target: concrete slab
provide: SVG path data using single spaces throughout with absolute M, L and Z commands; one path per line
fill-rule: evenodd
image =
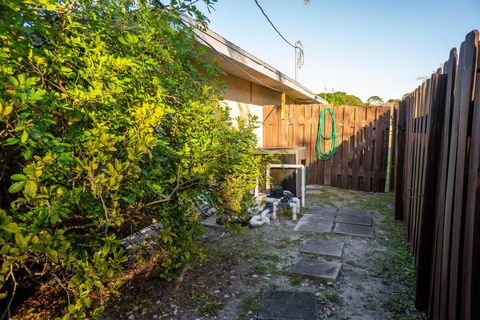
M 344 247 L 344 243 L 333 240 L 323 240 L 309 239 L 305 244 L 301 250 L 301 252 L 308 253 L 331 256 L 336 257 L 341 257 Z
M 336 233 L 349 235 L 354 236 L 366 237 L 370 238 L 374 238 L 374 230 L 372 226 L 367 226 L 351 224 L 339 223 L 335 223 L 335 227 L 333 232 Z
M 306 277 L 320 279 L 328 281 L 336 281 L 341 269 L 341 263 L 335 262 L 331 262 L 320 260 L 300 259 L 295 265 L 291 267 L 289 272 L 293 274 L 301 275 Z
M 306 213 L 309 214 L 321 215 L 324 216 L 334 218 L 337 216 L 338 210 L 337 208 L 324 208 L 316 207 L 312 207 L 308 209 Z
M 223 226 L 218 224 L 217 225 L 216 218 L 217 217 L 211 216 L 201 221 L 201 225 L 205 226 L 203 227 L 218 228 L 223 228 Z
M 357 216 L 355 215 L 341 214 L 336 217 L 335 222 L 340 223 L 356 224 L 357 225 L 371 226 L 372 224 L 372 219 L 373 218 L 362 215 Z
M 311 232 L 315 232 L 319 233 L 330 232 L 332 228 L 333 224 L 333 220 L 326 220 L 310 221 L 301 219 L 297 224 L 294 229 L 294 231 Z
M 309 292 L 300 292 L 272 291 L 268 290 L 264 292 L 258 318 L 260 320 L 319 320 L 315 294 Z
M 342 215 L 359 216 L 372 218 L 372 216 L 371 212 L 363 210 L 354 209 L 348 208 L 342 208 L 338 210 L 338 215 Z
M 300 221 L 303 220 L 303 221 L 314 222 L 329 221 L 333 223 L 334 219 L 334 217 L 326 216 L 318 214 L 312 214 L 308 213 L 303 215 Z

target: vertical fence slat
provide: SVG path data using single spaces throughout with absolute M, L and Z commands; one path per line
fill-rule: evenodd
M 396 164 L 397 180 L 397 191 L 396 204 L 401 208 L 396 208 L 396 216 L 402 218 L 417 266 L 416 307 L 428 311 L 428 319 L 470 320 L 480 318 L 480 192 L 480 106 L 479 99 L 480 91 L 478 62 L 479 58 L 479 36 L 476 30 L 467 35 L 461 46 L 457 68 L 457 56 L 455 48 L 450 52 L 450 56 L 442 71 L 436 73 L 400 103 L 397 129 L 397 157 Z M 404 149 L 398 145 L 403 138 L 400 132 L 404 120 L 405 124 Z

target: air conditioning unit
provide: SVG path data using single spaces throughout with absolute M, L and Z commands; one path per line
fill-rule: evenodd
M 280 187 L 284 190 L 287 190 L 293 193 L 297 197 L 301 197 L 301 178 L 299 169 L 285 168 L 270 168 L 270 174 L 271 178 L 270 183 L 270 190 L 276 187 Z M 279 159 L 281 164 L 301 164 L 306 165 L 306 151 L 305 147 L 273 147 L 269 148 L 261 148 L 262 154 L 274 154 Z

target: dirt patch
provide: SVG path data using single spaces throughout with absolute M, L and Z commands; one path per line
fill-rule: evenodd
M 318 297 L 319 315 L 321 319 L 423 319 L 423 315 L 415 310 L 413 297 L 414 283 L 414 264 L 408 253 L 408 245 L 403 239 L 402 226 L 394 221 L 392 207 L 393 195 L 359 192 L 327 187 L 308 188 L 307 205 L 311 207 L 346 207 L 373 210 L 376 239 L 370 239 L 334 234 L 299 233 L 293 231 L 295 224 L 288 216 L 282 215 L 267 226 L 248 230 L 247 234 L 233 234 L 217 229 L 208 229 L 203 239 L 209 250 L 208 262 L 194 266 L 186 273 L 181 283 L 167 283 L 159 279 L 159 266 L 153 266 L 150 272 L 137 272 L 123 287 L 119 296 L 108 303 L 103 319 L 255 319 L 260 306 L 262 293 L 269 289 L 313 292 Z M 343 262 L 342 272 L 337 282 L 325 282 L 289 275 L 288 269 L 302 257 L 316 257 L 312 255 L 299 253 L 301 248 L 307 239 L 336 239 L 345 243 L 343 258 L 324 258 Z

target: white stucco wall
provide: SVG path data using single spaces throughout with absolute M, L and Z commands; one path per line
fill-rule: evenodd
M 230 109 L 230 115 L 232 119 L 236 119 L 238 117 L 243 120 L 248 121 L 248 115 L 257 116 L 258 120 L 258 128 L 255 129 L 255 133 L 258 139 L 257 145 L 260 147 L 263 147 L 263 106 L 245 103 L 228 100 L 224 100 L 225 105 L 227 105 Z

